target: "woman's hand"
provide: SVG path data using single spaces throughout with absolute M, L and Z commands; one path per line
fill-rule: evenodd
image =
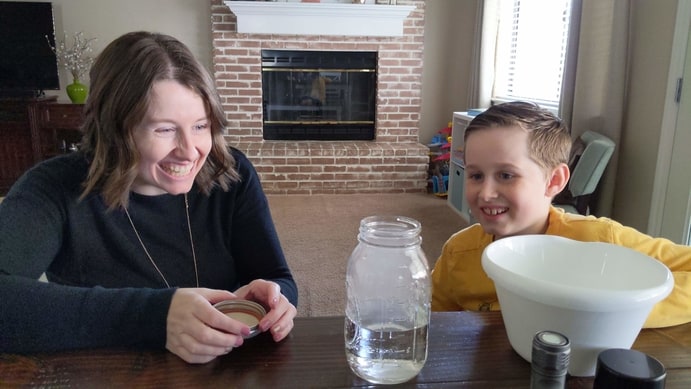
M 262 332 L 270 330 L 274 341 L 278 342 L 285 338 L 290 332 L 294 325 L 293 320 L 297 313 L 297 309 L 289 302 L 287 298 L 280 293 L 280 286 L 274 282 L 259 279 L 251 282 L 235 291 L 235 295 L 240 298 L 257 302 L 263 305 L 268 311 L 265 317 L 259 322 L 259 327 Z
M 232 293 L 227 291 L 197 288 L 181 288 L 174 293 L 167 316 L 167 328 L 166 349 L 177 355 L 189 363 L 206 363 L 221 355 L 229 353 L 234 347 L 238 347 L 243 344 L 243 336 L 248 336 L 250 331 L 248 326 L 238 321 L 231 319 L 213 307 L 213 304 L 224 300 L 238 298 Z

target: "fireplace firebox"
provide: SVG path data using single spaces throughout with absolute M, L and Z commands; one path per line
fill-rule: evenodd
M 376 78 L 377 52 L 311 51 L 262 50 L 263 137 L 267 140 L 373 140 L 375 132 Z

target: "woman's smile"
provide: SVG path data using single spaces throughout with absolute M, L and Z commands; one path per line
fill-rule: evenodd
M 162 163 L 158 165 L 163 171 L 172 176 L 177 177 L 184 177 L 188 175 L 192 170 L 195 165 L 191 163 L 182 165 L 178 164 L 172 164 Z

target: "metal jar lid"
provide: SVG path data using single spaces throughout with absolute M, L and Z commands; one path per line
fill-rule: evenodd
M 255 336 L 261 332 L 259 328 L 259 321 L 266 315 L 266 311 L 260 304 L 247 300 L 226 300 L 215 304 L 214 307 L 229 317 L 250 326 L 250 334 L 244 338 L 250 338 Z
M 534 335 L 531 359 L 531 364 L 533 369 L 542 374 L 550 376 L 561 376 L 566 375 L 570 359 L 570 341 L 566 336 L 558 332 L 552 331 L 541 331 Z

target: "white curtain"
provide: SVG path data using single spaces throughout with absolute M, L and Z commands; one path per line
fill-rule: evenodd
M 566 84 L 563 90 L 560 114 L 569 123 L 574 139 L 589 129 L 610 137 L 618 146 L 620 143 L 626 99 L 626 88 L 629 62 L 630 10 L 629 0 L 582 0 L 582 4 L 574 3 L 576 7 L 581 6 L 580 13 L 574 9 L 578 31 L 577 42 L 569 43 L 568 61 L 575 59 L 575 63 L 567 64 Z M 619 151 L 617 147 L 598 186 L 596 206 L 592 212 L 599 216 L 611 216 Z
M 496 47 L 498 27 L 498 19 L 497 15 L 498 9 L 497 0 L 479 0 L 478 14 L 476 18 L 475 36 L 481 38 L 475 40 L 472 57 L 472 63 L 468 101 L 469 105 L 474 108 L 489 107 L 491 103 L 494 76 L 495 62 L 494 62 Z

